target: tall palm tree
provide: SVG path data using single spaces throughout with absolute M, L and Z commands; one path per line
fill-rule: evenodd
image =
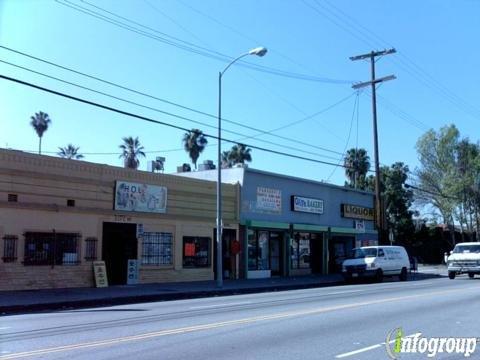
M 31 117 L 31 121 L 30 123 L 36 132 L 39 138 L 39 154 L 41 154 L 41 148 L 42 138 L 44 133 L 48 128 L 51 123 L 51 119 L 50 119 L 48 114 L 41 111 L 32 116 Z
M 59 152 L 57 153 L 60 157 L 68 159 L 76 159 L 78 160 L 84 158 L 83 154 L 78 153 L 79 147 L 77 147 L 71 144 L 69 144 L 65 147 L 59 147 Z
M 346 176 L 349 181 L 349 185 L 353 187 L 357 188 L 359 184 L 365 179 L 371 165 L 370 163 L 370 159 L 365 149 L 361 148 L 359 149 L 353 148 L 348 150 L 344 159 L 345 173 Z
M 185 151 L 188 153 L 190 158 L 196 169 L 197 169 L 197 161 L 200 155 L 203 151 L 207 145 L 208 141 L 201 130 L 197 129 L 193 129 L 185 133 L 182 140 L 184 147 Z
M 233 145 L 228 157 L 232 164 L 232 165 L 239 164 L 245 164 L 245 162 L 251 162 L 252 160 L 251 153 L 251 149 L 246 147 L 246 145 L 242 144 Z
M 119 146 L 122 151 L 122 153 L 119 157 L 124 159 L 124 168 L 137 169 L 140 163 L 139 157 L 141 156 L 145 157 L 146 156 L 143 151 L 144 147 L 139 143 L 138 137 L 134 138 L 130 136 L 131 137 L 126 137 L 122 138 L 124 143 Z

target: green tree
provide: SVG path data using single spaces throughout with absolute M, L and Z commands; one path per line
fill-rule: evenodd
M 130 137 L 122 137 L 123 143 L 119 146 L 122 151 L 119 157 L 124 159 L 124 168 L 137 169 L 140 163 L 139 156 L 145 157 L 145 153 L 143 151 L 144 147 L 140 143 L 137 136 L 136 138 Z
M 222 152 L 222 167 L 231 167 L 236 164 L 244 164 L 252 161 L 251 153 L 251 149 L 246 146 L 247 145 L 241 144 L 236 145 L 232 146 L 231 150 Z
M 31 115 L 31 120 L 30 125 L 33 127 L 37 134 L 39 138 L 39 154 L 41 154 L 41 150 L 42 138 L 44 133 L 48 128 L 51 123 L 51 119 L 50 119 L 48 114 L 41 111 L 32 116 Z
M 367 174 L 371 166 L 369 157 L 366 150 L 362 148 L 359 149 L 353 148 L 348 150 L 344 159 L 345 173 L 348 180 L 346 185 L 351 187 L 365 190 L 367 185 Z
M 208 143 L 207 139 L 201 130 L 197 129 L 192 129 L 184 134 L 182 139 L 185 151 L 188 153 L 190 158 L 196 169 L 197 169 L 197 162 L 200 155 L 203 151 Z
M 457 128 L 453 125 L 449 125 L 441 128 L 438 132 L 432 129 L 428 131 L 418 140 L 416 145 L 420 166 L 415 173 L 418 185 L 415 194 L 416 201 L 420 205 L 427 206 L 433 206 L 441 215 L 444 223 L 453 229 L 454 224 L 456 207 L 458 206 L 458 184 L 460 177 L 458 170 L 458 149 L 460 134 Z M 451 241 L 454 242 L 454 234 L 451 230 Z
M 65 147 L 59 147 L 59 152 L 57 153 L 60 157 L 68 159 L 75 159 L 79 160 L 85 157 L 77 151 L 79 151 L 79 147 L 77 147 L 71 144 L 69 144 Z

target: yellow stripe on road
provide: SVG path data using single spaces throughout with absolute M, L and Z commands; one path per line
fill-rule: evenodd
M 394 297 L 362 302 L 324 307 L 300 311 L 287 312 L 269 315 L 253 317 L 235 320 L 205 324 L 147 333 L 117 338 L 74 344 L 62 346 L 22 352 L 5 355 L 0 356 L 0 360 L 9 360 L 61 352 L 113 345 L 128 342 L 142 340 L 171 335 L 181 334 L 230 326 L 254 323 L 264 321 L 275 320 L 301 316 L 321 314 L 322 313 L 384 303 L 445 294 L 470 290 L 479 290 L 479 287 L 471 287 L 462 289 L 454 289 L 432 292 L 425 294 L 410 295 L 398 297 Z

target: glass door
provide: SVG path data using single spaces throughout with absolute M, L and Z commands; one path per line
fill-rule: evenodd
M 281 275 L 282 271 L 281 256 L 281 242 L 282 238 L 280 233 L 276 232 L 270 232 L 269 242 L 270 258 L 271 273 L 273 276 L 277 276 Z

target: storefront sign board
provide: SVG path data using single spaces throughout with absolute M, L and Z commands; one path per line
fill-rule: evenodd
M 139 212 L 160 213 L 166 213 L 167 199 L 167 188 L 162 186 L 149 185 L 145 184 L 122 181 L 116 181 L 114 210 L 119 210 Z

